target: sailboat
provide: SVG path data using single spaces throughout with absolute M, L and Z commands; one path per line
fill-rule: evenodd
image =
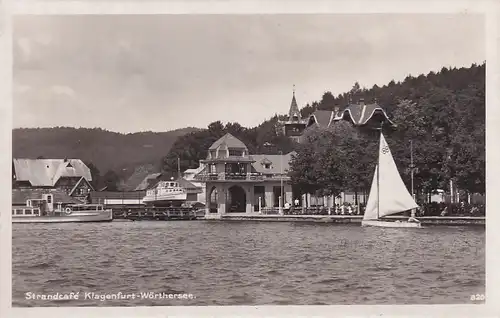
M 378 162 L 376 166 L 371 188 L 366 208 L 362 222 L 362 226 L 394 227 L 415 228 L 421 228 L 420 221 L 415 218 L 413 212 L 418 206 L 406 187 L 398 171 L 392 155 L 384 136 L 381 131 L 380 138 Z M 383 217 L 403 212 L 408 210 L 412 210 L 412 216 L 406 221 L 391 221 Z

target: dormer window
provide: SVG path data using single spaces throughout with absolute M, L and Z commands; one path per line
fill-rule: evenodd
M 242 150 L 234 149 L 229 149 L 229 156 L 234 157 L 241 157 L 243 156 L 243 152 Z

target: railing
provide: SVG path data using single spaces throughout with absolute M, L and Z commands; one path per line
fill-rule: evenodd
M 280 174 L 274 174 L 270 175 L 266 175 L 265 179 L 281 180 L 281 179 L 285 180 L 289 180 L 291 178 L 287 175 L 283 174 L 284 175 Z
M 196 176 L 196 180 L 203 181 L 220 181 L 229 180 L 254 181 L 263 180 L 264 176 L 259 173 L 228 173 L 222 172 L 220 173 L 214 173 L 200 174 Z
M 39 216 L 40 214 L 40 209 L 38 208 L 28 207 L 18 208 L 14 208 L 13 206 L 12 211 L 12 215 L 15 216 Z
M 278 215 L 280 211 L 279 207 L 262 207 L 261 210 L 261 214 L 268 215 Z
M 198 215 L 198 211 L 192 208 L 176 207 L 164 207 L 148 208 L 140 207 L 142 208 L 128 209 L 113 209 L 113 218 L 116 219 L 148 220 L 169 220 L 180 219 L 191 220 L 195 219 Z

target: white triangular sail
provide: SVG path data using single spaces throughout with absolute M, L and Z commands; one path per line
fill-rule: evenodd
M 419 207 L 418 206 L 407 189 L 399 173 L 389 148 L 382 133 L 381 133 L 379 149 L 379 155 L 378 164 L 376 168 L 365 212 L 363 219 L 367 220 L 371 220 L 412 209 Z
M 370 191 L 363 219 L 368 220 L 378 219 L 378 215 L 377 211 L 378 207 L 377 205 L 378 199 L 377 190 L 378 192 L 377 180 L 378 168 L 378 164 L 375 169 L 375 171 Z

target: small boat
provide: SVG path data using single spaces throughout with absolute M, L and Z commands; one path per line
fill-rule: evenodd
M 103 205 L 99 204 L 84 204 L 78 200 L 70 197 L 60 190 L 20 189 L 15 189 L 13 193 L 12 218 L 12 223 L 56 223 L 79 222 L 105 222 L 113 220 L 113 214 L 111 209 L 105 209 Z
M 369 226 L 399 228 L 421 228 L 421 224 L 419 220 L 414 217 L 414 211 L 418 206 L 406 187 L 399 173 L 385 138 L 381 132 L 380 136 L 379 153 L 378 162 L 376 167 L 368 200 L 362 222 L 362 226 Z M 402 212 L 412 210 L 412 216 L 406 221 L 392 221 L 384 218 L 384 217 Z
M 12 207 L 12 223 L 56 223 L 79 222 L 104 222 L 113 220 L 112 209 L 104 209 L 103 205 L 95 204 L 76 204 L 74 205 L 68 205 L 61 209 L 55 209 L 52 211 L 45 211 L 39 207 L 28 206 L 24 207 Z
M 143 199 L 143 202 L 146 204 L 161 205 L 168 204 L 178 204 L 183 202 L 187 200 L 187 193 L 185 189 L 180 186 L 178 182 L 174 181 L 160 181 L 154 188 L 147 190 L 146 195 Z

